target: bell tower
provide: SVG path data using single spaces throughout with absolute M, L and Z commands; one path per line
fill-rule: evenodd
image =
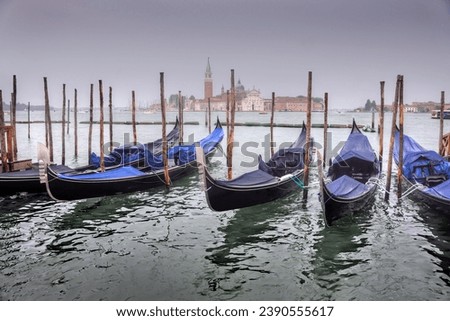
M 204 85 L 204 99 L 212 98 L 213 96 L 213 82 L 211 69 L 209 57 L 208 58 L 205 74 Z

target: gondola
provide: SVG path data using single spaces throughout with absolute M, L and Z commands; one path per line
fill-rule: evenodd
M 32 193 L 42 193 L 46 192 L 45 185 L 40 183 L 38 163 L 34 163 L 31 168 L 25 170 L 0 173 L 0 196 L 5 196 L 23 192 Z M 153 150 L 155 154 L 159 154 L 161 152 L 162 140 L 159 139 L 155 141 L 135 148 L 127 146 L 117 148 L 117 153 L 113 152 L 110 158 L 115 160 L 109 163 L 108 164 L 107 168 L 114 168 L 126 164 L 135 167 L 142 165 L 142 158 L 136 156 L 141 154 L 135 151 L 145 146 L 149 150 Z M 73 168 L 63 165 L 52 164 L 48 166 L 56 173 L 69 172 L 77 173 L 95 169 L 100 166 L 91 161 L 89 165 Z M 171 146 L 178 141 L 179 133 L 178 119 L 177 119 L 174 127 L 167 136 L 168 144 Z M 126 157 L 121 156 L 126 155 Z
M 409 192 L 419 200 L 434 208 L 444 209 L 447 214 L 450 204 L 450 162 L 436 152 L 424 148 L 408 135 L 403 135 L 403 176 L 408 186 L 408 190 L 405 194 Z M 394 159 L 397 165 L 399 164 L 399 140 L 400 134 L 397 127 L 394 143 Z
M 162 151 L 162 139 L 159 139 L 152 142 L 144 144 L 126 144 L 113 149 L 113 151 L 109 154 L 104 156 L 104 166 L 107 168 L 113 168 L 119 166 L 127 165 L 138 168 L 146 166 L 144 159 L 148 150 L 153 154 L 158 156 Z M 171 148 L 178 142 L 179 136 L 179 122 L 177 117 L 174 127 L 167 136 L 168 147 Z M 95 153 L 91 153 L 89 160 L 89 165 L 95 168 L 100 167 L 100 157 Z
M 330 165 L 326 177 L 319 170 L 320 188 L 320 193 L 319 197 L 321 202 L 325 221 L 327 226 L 332 225 L 334 221 L 354 211 L 358 211 L 368 204 L 373 198 L 377 189 L 377 184 L 380 174 L 380 164 L 378 158 L 369 141 L 365 135 L 361 133 L 354 120 L 352 130 L 346 142 L 336 157 L 330 161 Z
M 222 180 L 214 179 L 209 172 L 204 161 L 200 161 L 201 157 L 199 155 L 199 173 L 204 186 L 207 202 L 210 208 L 215 211 L 223 211 L 242 208 L 273 201 L 282 197 L 303 186 L 303 182 L 305 152 L 304 147 L 306 140 L 306 128 L 304 123 L 302 130 L 296 141 L 287 148 L 283 148 L 276 152 L 272 158 L 267 162 L 263 162 L 260 155 L 258 169 L 244 174 L 232 180 Z
M 51 198 L 58 201 L 65 200 L 72 200 L 107 196 L 111 195 L 142 191 L 165 184 L 164 177 L 164 170 L 162 160 L 162 155 L 155 155 L 148 153 L 145 160 L 148 166 L 144 168 L 140 169 L 130 166 L 122 166 L 102 172 L 81 173 L 57 173 L 49 166 L 44 166 L 47 174 L 41 178 L 45 181 L 46 190 Z M 175 146 L 169 149 L 168 154 L 169 166 L 168 170 L 171 182 L 184 176 L 196 168 L 196 163 L 195 144 L 191 145 L 181 145 Z M 205 154 L 209 156 L 213 154 L 223 138 L 223 128 L 218 120 L 215 130 L 210 134 L 199 142 Z

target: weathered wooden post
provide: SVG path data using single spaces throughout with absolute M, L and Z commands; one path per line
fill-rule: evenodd
M 28 125 L 28 139 L 30 139 L 30 131 L 31 133 L 30 126 L 30 102 L 28 102 L 27 114 L 28 118 L 27 116 L 28 123 L 27 121 Z
M 100 168 L 102 172 L 105 170 L 104 157 L 104 106 L 103 93 L 102 80 L 99 80 L 99 84 L 100 112 Z
M 135 96 L 135 92 L 133 89 L 132 94 L 132 121 L 133 139 L 133 144 L 136 145 L 137 143 L 137 137 L 136 120 L 136 113 Z
M 323 164 L 317 164 L 320 166 L 325 167 L 328 155 L 327 156 L 328 142 L 328 94 L 329 93 L 325 92 L 324 97 L 324 139 L 323 156 L 322 160 Z
M 400 86 L 400 75 L 398 75 L 397 78 L 394 103 L 392 113 L 392 118 L 391 135 L 390 140 L 388 157 L 386 186 L 385 197 L 384 196 L 385 201 L 389 201 L 391 184 L 392 169 L 393 149 L 394 142 L 396 130 L 396 126 L 398 106 L 398 102 Z
M 70 99 L 68 100 L 67 111 L 67 116 L 68 114 L 67 121 L 67 135 L 71 134 L 70 133 L 69 131 L 70 127 Z
M 168 170 L 168 145 L 166 133 L 166 113 L 165 106 L 164 83 L 164 73 L 160 71 L 160 95 L 161 103 L 162 125 L 162 141 L 163 143 L 162 148 L 162 152 L 164 171 L 164 179 L 166 187 L 170 187 L 170 178 Z
M 383 154 L 384 134 L 384 87 L 385 83 L 384 81 L 380 81 L 380 101 L 379 122 L 379 131 L 378 129 L 379 135 L 379 153 L 380 171 L 382 170 L 383 160 Z
M 309 173 L 310 157 L 311 141 L 310 143 L 311 137 L 311 122 L 312 100 L 312 73 L 313 72 L 309 71 L 308 76 L 308 89 L 307 113 L 306 136 L 305 156 L 304 175 L 304 187 L 305 187 L 303 195 L 303 200 L 307 200 L 308 195 Z
M 110 85 L 109 90 L 109 138 L 110 144 L 109 142 L 110 147 L 109 148 L 110 152 L 112 151 L 114 147 L 113 138 L 113 119 L 112 100 L 112 88 Z
M 13 156 L 14 160 L 17 160 L 18 147 L 17 146 L 16 122 L 17 99 L 17 80 L 16 75 L 13 75 L 13 83 L 12 104 L 12 120 L 13 120 L 11 124 L 13 127 L 13 145 L 14 143 Z
M 53 162 L 54 158 L 53 157 L 53 143 L 52 130 L 52 126 L 50 110 L 49 99 L 48 92 L 47 77 L 44 77 L 44 84 L 45 104 L 46 125 L 46 132 L 47 140 L 46 138 L 47 145 L 49 149 L 50 158 L 50 162 Z
M 230 119 L 230 90 L 227 90 L 226 105 L 226 118 L 227 136 L 227 142 L 228 140 L 229 135 Z
M 91 84 L 90 87 L 90 101 L 89 120 L 88 140 L 88 160 L 89 162 L 90 158 L 92 151 L 92 141 L 93 121 L 93 96 L 94 84 Z
M 271 112 L 270 125 L 270 146 L 271 156 L 275 155 L 274 154 L 274 136 L 273 131 L 274 119 L 275 101 L 275 92 L 272 92 Z
M 208 128 L 210 134 L 211 132 L 211 102 L 209 97 L 208 99 Z
M 183 143 L 183 116 L 184 118 L 183 111 L 183 105 L 181 91 L 179 91 L 178 94 L 178 99 L 179 107 L 178 105 L 179 115 L 179 144 L 182 145 Z
M 404 115 L 403 92 L 403 74 L 400 79 L 399 100 L 398 109 L 399 107 L 399 159 L 397 179 L 397 197 L 400 201 L 402 194 L 402 186 L 403 170 L 403 166 L 404 134 Z
M 443 91 L 441 91 L 441 97 L 440 112 L 440 116 L 439 143 L 439 147 L 438 151 L 441 152 L 442 149 L 443 151 L 443 137 L 444 119 L 444 115 L 445 97 L 445 92 Z
M 61 122 L 62 128 L 62 134 L 61 139 L 62 143 L 62 147 L 61 164 L 64 165 L 65 165 L 65 123 L 66 103 L 66 84 L 63 84 L 63 97 L 62 114 L 62 118 Z
M 74 137 L 74 155 L 76 159 L 78 156 L 78 128 L 77 130 L 78 124 L 78 118 L 77 114 L 78 112 L 77 89 L 74 89 Z
M 371 111 L 371 128 L 374 129 L 375 127 L 375 108 L 373 107 Z
M 230 100 L 231 104 L 230 117 L 230 126 L 228 138 L 227 143 L 227 163 L 228 173 L 227 175 L 229 180 L 232 179 L 233 174 L 232 173 L 232 161 L 233 155 L 234 135 L 234 131 L 235 115 L 236 105 L 235 88 L 235 84 L 234 69 L 231 69 L 231 89 Z
M 5 126 L 3 104 L 3 97 L 2 90 L 0 90 L 0 142 L 1 156 L 2 168 L 2 172 L 6 172 L 8 167 L 5 136 Z

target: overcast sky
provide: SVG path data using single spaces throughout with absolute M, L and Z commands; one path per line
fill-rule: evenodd
M 62 84 L 66 83 L 69 96 L 73 96 L 73 88 L 78 88 L 80 106 L 88 105 L 89 85 L 103 79 L 104 87 L 113 86 L 115 106 L 127 105 L 131 100 L 131 91 L 135 89 L 138 102 L 144 105 L 159 100 L 159 72 L 165 72 L 165 97 L 180 90 L 184 94 L 202 98 L 204 73 L 208 56 L 210 58 L 214 82 L 214 94 L 219 93 L 221 86 L 230 87 L 230 69 L 235 69 L 236 76 L 246 87 L 260 89 L 264 98 L 271 98 L 271 91 L 280 96 L 306 95 L 308 70 L 313 72 L 313 96 L 323 97 L 324 91 L 329 93 L 330 108 L 352 108 L 364 105 L 367 99 L 379 101 L 379 81 L 386 80 L 386 102 L 392 102 L 397 73 L 405 76 L 405 102 L 439 100 L 442 89 L 450 96 L 450 0 L 203 0 L 0 0 L 0 87 L 7 102 L 12 88 L 12 75 L 18 75 L 18 102 L 44 103 L 43 77 L 48 76 L 51 106 L 61 105 Z

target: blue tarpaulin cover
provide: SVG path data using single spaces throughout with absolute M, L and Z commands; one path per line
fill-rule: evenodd
M 116 148 L 109 154 L 104 156 L 104 163 L 106 167 L 109 167 L 119 165 L 126 165 L 143 158 L 147 156 L 148 151 L 155 154 L 160 154 L 162 147 L 162 139 L 158 139 L 153 142 L 145 144 L 128 144 L 120 146 Z M 174 128 L 167 136 L 167 140 L 169 144 L 174 143 L 178 139 L 179 133 L 179 129 L 176 124 Z M 100 167 L 100 156 L 93 152 L 90 156 L 89 160 L 89 164 L 95 166 Z M 178 118 L 177 121 L 178 124 Z
M 190 145 L 175 146 L 169 149 L 168 154 L 168 158 L 175 160 L 176 165 L 184 165 L 195 160 L 196 159 L 195 148 L 195 143 Z M 206 137 L 200 140 L 199 144 L 203 149 L 205 155 L 212 151 L 221 141 L 223 139 L 224 133 L 222 127 L 218 126 Z M 155 169 L 163 168 L 163 160 L 161 155 L 156 156 L 147 151 L 146 160 L 149 166 Z
M 130 177 L 134 177 L 146 175 L 145 173 L 133 167 L 129 166 L 123 166 L 125 167 L 120 167 L 102 172 L 98 172 L 82 174 L 71 175 L 67 174 L 57 174 L 60 178 L 72 180 L 96 180 L 113 179 Z
M 344 175 L 327 184 L 326 187 L 332 196 L 342 198 L 354 198 L 359 196 L 363 194 L 368 191 L 370 187 L 366 185 L 361 183 L 354 179 L 346 175 Z
M 339 153 L 339 155 L 335 157 L 332 163 L 333 165 L 335 164 L 342 163 L 352 158 L 356 158 L 368 162 L 372 162 L 376 159 L 376 155 L 373 150 L 367 137 L 359 132 L 354 132 L 349 135 L 348 139 Z
M 412 180 L 416 179 L 420 181 L 426 177 L 432 175 L 443 175 L 450 176 L 450 165 L 444 158 L 434 151 L 425 149 L 408 135 L 404 135 L 403 154 L 403 174 L 408 180 Z M 399 132 L 397 131 L 394 142 L 394 158 L 397 164 L 399 160 Z
M 430 187 L 423 190 L 423 192 L 424 192 L 433 196 L 446 199 L 450 199 L 450 180 L 447 180 L 442 183 L 433 187 Z
M 218 185 L 226 186 L 230 187 L 235 186 L 249 186 L 263 184 L 267 183 L 276 182 L 278 179 L 262 170 L 258 169 L 244 174 L 234 179 L 228 181 L 222 180 L 218 180 L 216 181 Z
M 148 149 L 146 145 L 135 145 L 131 146 L 127 145 L 116 148 L 116 149 L 104 158 L 106 167 L 123 164 L 127 164 L 140 159 L 146 162 L 146 164 L 154 169 L 159 169 L 163 167 L 162 157 L 160 153 L 160 145 L 159 143 L 156 149 L 157 153 L 154 153 L 152 149 Z M 190 145 L 174 146 L 168 150 L 168 158 L 175 160 L 177 165 L 183 165 L 195 160 L 195 144 Z M 221 126 L 218 126 L 211 134 L 204 138 L 199 142 L 204 151 L 205 154 L 209 153 L 223 138 L 224 134 Z M 90 164 L 100 166 L 100 157 L 93 153 L 92 152 L 90 159 Z

